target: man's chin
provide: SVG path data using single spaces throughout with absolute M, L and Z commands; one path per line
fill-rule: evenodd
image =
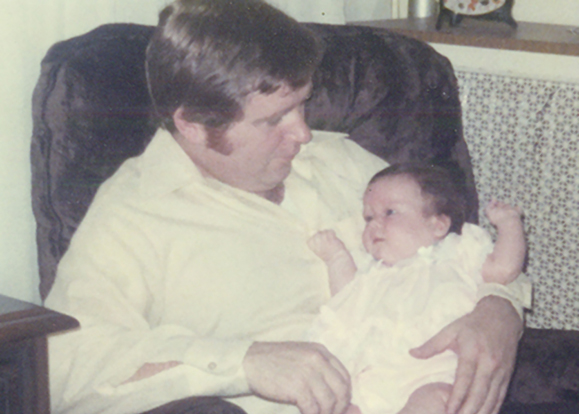
M 261 194 L 261 196 L 270 201 L 276 204 L 281 204 L 284 198 L 285 192 L 285 187 L 283 183 L 284 182 L 280 182 L 276 187 L 267 190 Z
M 271 188 L 274 188 L 283 183 L 284 180 L 290 175 L 292 168 L 291 160 L 281 164 L 276 170 L 271 173 Z
M 291 162 L 286 166 L 280 166 L 274 170 L 270 170 L 267 175 L 262 176 L 262 179 L 260 185 L 261 189 L 258 191 L 253 192 L 260 193 L 265 193 L 274 192 L 279 190 L 279 188 L 283 188 L 285 179 L 290 175 L 291 171 Z

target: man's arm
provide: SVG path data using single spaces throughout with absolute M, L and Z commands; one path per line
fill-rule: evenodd
M 302 414 L 342 414 L 349 406 L 351 395 L 351 387 L 349 374 L 343 366 L 323 345 L 303 342 L 256 342 L 249 349 L 244 359 L 243 364 L 249 386 L 252 392 L 256 395 L 269 400 L 296 405 L 300 410 Z M 163 363 L 145 364 L 126 383 L 142 380 L 182 364 L 179 360 Z
M 162 299 L 163 290 L 154 281 L 157 267 L 155 251 L 137 226 L 127 220 L 117 220 L 109 214 L 106 221 L 92 224 L 93 216 L 87 214 L 84 227 L 91 224 L 92 230 L 87 232 L 81 225 L 67 253 L 60 263 L 59 273 L 45 306 L 76 316 L 82 325 L 79 330 L 49 337 L 49 346 L 51 369 L 51 398 L 56 411 L 67 411 L 73 406 L 86 414 L 100 412 L 110 406 L 129 407 L 133 410 L 145 411 L 155 405 L 194 395 L 214 395 L 231 396 L 249 392 L 242 368 L 243 358 L 252 342 L 248 340 L 221 340 L 199 336 L 187 328 L 174 324 L 156 324 L 147 319 L 150 304 Z
M 288 342 L 282 343 L 269 342 L 265 343 L 254 343 L 250 348 L 244 359 L 244 368 L 251 391 L 263 398 L 297 406 L 303 414 L 341 414 L 349 406 L 351 395 L 350 377 L 347 371 L 338 360 L 321 345 L 312 343 L 298 342 Z M 142 380 L 182 364 L 179 360 L 164 363 L 144 364 L 126 383 Z
M 167 361 L 169 362 L 150 363 L 146 363 L 139 368 L 136 373 L 127 380 L 121 384 L 126 384 L 148 378 L 159 373 L 182 364 L 182 361 Z
M 446 350 L 450 349 L 458 355 L 458 364 L 455 381 L 447 408 L 448 414 L 497 414 L 503 401 L 514 367 L 517 345 L 523 329 L 523 322 L 517 311 L 509 301 L 495 296 L 486 296 L 480 300 L 472 312 L 445 327 L 441 332 L 418 348 L 411 350 L 411 355 L 418 358 L 429 358 Z
M 256 342 L 249 349 L 244 359 L 243 364 L 250 390 L 256 395 L 269 400 L 296 405 L 302 414 L 343 414 L 349 405 L 351 396 L 350 376 L 344 366 L 321 344 L 302 342 Z

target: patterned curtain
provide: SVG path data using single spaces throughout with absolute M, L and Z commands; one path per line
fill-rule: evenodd
M 521 206 L 525 213 L 525 227 L 529 249 L 526 273 L 532 279 L 534 287 L 533 312 L 526 318 L 530 327 L 541 328 L 579 329 L 579 84 L 555 81 L 461 71 L 457 71 L 463 110 L 464 133 L 473 161 L 473 167 L 481 204 L 481 223 L 492 230 L 482 211 L 490 198 L 496 198 Z

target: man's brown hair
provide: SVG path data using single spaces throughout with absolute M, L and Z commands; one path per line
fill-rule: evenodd
M 285 83 L 294 89 L 305 86 L 310 80 L 319 62 L 319 49 L 317 40 L 310 31 L 282 12 L 260 0 L 177 0 L 160 12 L 159 23 L 147 49 L 146 64 L 149 90 L 161 124 L 170 131 L 175 132 L 172 116 L 181 106 L 184 110 L 184 118 L 190 122 L 197 122 L 208 128 L 223 129 L 242 116 L 245 99 L 252 92 L 271 94 Z

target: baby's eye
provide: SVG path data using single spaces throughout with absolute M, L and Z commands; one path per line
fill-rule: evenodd
M 396 211 L 392 209 L 388 209 L 385 211 L 385 215 L 388 216 L 390 216 L 396 213 Z
M 372 221 L 373 217 L 371 216 L 364 216 L 364 219 L 366 223 L 368 223 Z

